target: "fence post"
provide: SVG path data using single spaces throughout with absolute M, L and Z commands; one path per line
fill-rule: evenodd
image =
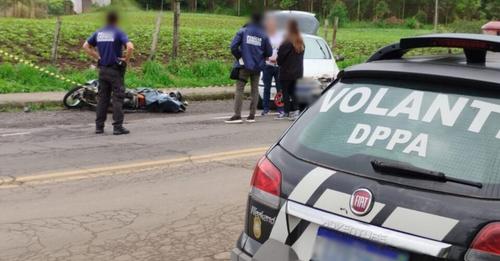
M 328 39 L 328 36 L 329 22 L 328 18 L 325 18 L 324 27 L 324 38 L 327 42 Z
M 57 16 L 56 20 L 56 24 L 53 41 L 51 53 L 51 63 L 54 64 L 55 64 L 57 60 L 57 56 L 58 46 L 60 38 L 61 24 L 62 24 L 60 16 Z
M 333 34 L 332 43 L 332 50 L 333 52 L 336 47 L 337 39 L 338 25 L 339 21 L 339 17 L 335 17 L 334 20 Z
M 157 17 L 156 22 L 155 29 L 153 33 L 153 35 L 150 53 L 148 60 L 152 60 L 154 59 L 156 55 L 156 51 L 159 38 L 160 29 L 161 25 L 161 21 L 163 13 L 164 12 L 160 11 Z
M 180 0 L 175 0 L 174 17 L 173 39 L 173 45 L 172 58 L 175 59 L 178 57 L 179 47 L 179 40 L 180 18 Z

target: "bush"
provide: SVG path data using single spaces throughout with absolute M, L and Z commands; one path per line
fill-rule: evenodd
M 421 10 L 420 9 L 414 17 L 419 23 L 423 24 L 427 23 L 428 19 L 427 13 L 425 11 Z
M 388 25 L 400 25 L 404 24 L 405 21 L 402 19 L 400 19 L 394 16 L 392 16 L 388 18 L 383 21 Z
M 482 33 L 481 27 L 489 21 L 484 20 L 472 21 L 456 20 L 456 21 L 452 23 L 447 25 L 447 30 L 451 32 L 462 33 Z
M 378 2 L 375 8 L 376 19 L 383 19 L 390 13 L 390 9 L 389 6 L 386 1 L 382 0 Z
M 412 29 L 419 29 L 421 27 L 420 23 L 417 19 L 413 17 L 414 18 L 410 18 L 406 19 L 404 23 L 407 28 Z
M 334 6 L 332 12 L 330 16 L 330 20 L 333 21 L 335 17 L 338 17 L 339 19 L 339 25 L 343 26 L 344 25 L 348 23 L 349 23 L 349 15 L 347 7 L 343 1 L 337 1 Z
M 69 0 L 49 0 L 48 3 L 48 11 L 49 15 L 59 16 L 71 13 L 73 9 L 73 3 Z

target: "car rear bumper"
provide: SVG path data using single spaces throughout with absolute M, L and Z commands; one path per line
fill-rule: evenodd
M 240 250 L 241 249 L 236 248 L 231 251 L 231 261 L 252 261 L 252 257 L 245 253 Z
M 266 243 L 261 246 L 255 256 L 251 257 L 247 254 L 236 248 L 232 250 L 231 257 L 231 261 L 271 261 L 269 260 L 278 261 L 299 261 L 298 257 L 295 251 L 291 247 L 284 244 L 280 242 L 275 240 L 269 239 Z

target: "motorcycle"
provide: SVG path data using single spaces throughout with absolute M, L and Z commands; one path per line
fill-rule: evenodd
M 149 88 L 138 88 L 140 89 L 126 90 L 123 105 L 124 110 L 137 111 L 164 112 L 183 112 L 186 110 L 187 102 L 185 102 L 181 93 L 177 91 L 166 94 L 160 91 Z M 98 94 L 99 88 L 99 84 L 98 80 L 91 80 L 82 85 L 73 88 L 64 96 L 63 101 L 64 106 L 69 109 L 78 109 L 87 108 L 95 110 L 97 106 L 99 97 Z M 161 104 L 164 103 L 169 103 L 163 107 Z

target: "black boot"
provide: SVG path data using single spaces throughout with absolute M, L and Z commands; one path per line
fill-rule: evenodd
M 114 127 L 114 129 L 113 134 L 116 135 L 125 135 L 130 133 L 130 131 L 122 126 L 116 127 Z
M 104 134 L 104 127 L 97 126 L 95 130 L 95 134 Z

